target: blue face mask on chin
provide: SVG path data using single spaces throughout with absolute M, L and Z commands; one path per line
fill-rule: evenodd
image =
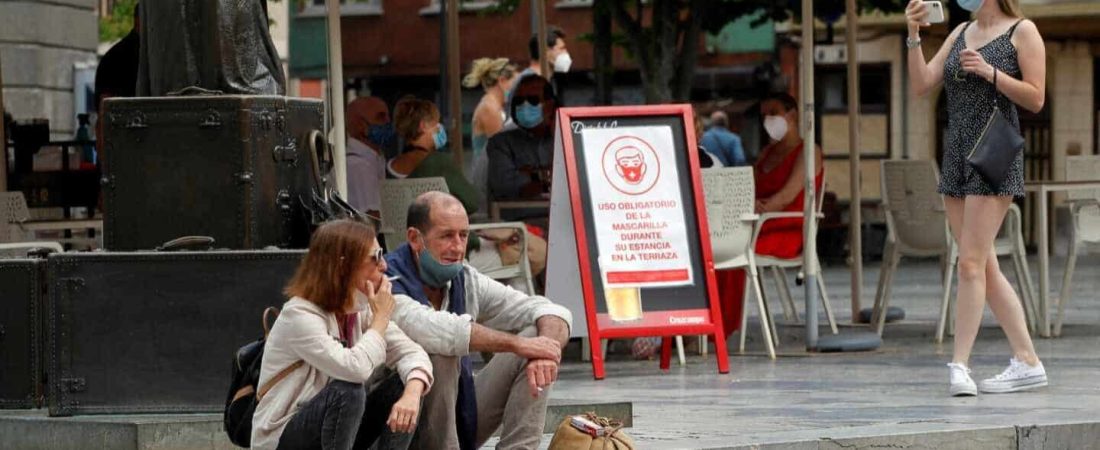
M 368 129 L 366 138 L 371 142 L 372 142 L 383 148 L 387 147 L 392 143 L 396 136 L 395 130 L 392 124 L 371 125 Z
M 970 12 L 974 12 L 978 11 L 983 4 L 985 0 L 958 0 L 958 5 L 962 8 Z
M 441 124 L 437 129 L 433 136 L 433 141 L 436 150 L 444 150 L 448 141 L 446 130 Z
M 517 125 L 523 128 L 528 129 L 534 128 L 540 125 L 543 121 L 543 112 L 541 104 L 532 105 L 526 101 L 516 107 L 515 114 L 515 121 Z
M 460 273 L 463 267 L 463 263 L 446 264 L 442 264 L 432 256 L 426 245 L 418 254 L 418 267 L 421 280 L 427 285 L 434 288 L 442 288 L 449 282 L 455 279 Z M 424 241 L 422 234 L 421 240 Z

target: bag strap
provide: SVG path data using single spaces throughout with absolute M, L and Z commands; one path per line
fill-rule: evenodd
M 595 412 L 588 412 L 584 415 L 587 419 L 599 425 L 605 429 L 603 437 L 605 437 L 603 445 L 604 450 L 608 449 L 610 444 L 612 450 L 618 447 L 613 441 L 614 435 L 620 431 L 624 427 L 622 422 L 620 421 L 598 416 Z
M 299 360 L 282 370 L 269 380 L 267 384 L 258 389 L 256 397 L 257 402 L 261 400 L 264 395 L 272 388 L 286 377 L 292 372 L 303 365 L 305 361 Z M 279 308 L 273 307 L 269 307 L 264 310 L 262 322 L 263 322 L 264 335 L 265 341 L 270 333 L 269 317 L 273 315 L 277 318 L 280 312 Z M 241 396 L 240 392 L 237 397 Z
M 304 364 L 305 361 L 299 360 L 278 373 L 263 386 L 258 391 L 256 397 L 258 403 L 266 393 L 277 384 L 289 375 L 290 373 L 299 368 Z
M 269 334 L 271 325 L 269 325 L 269 317 L 273 314 L 277 318 L 280 313 L 279 308 L 273 307 L 269 307 L 264 310 L 262 318 L 262 324 L 264 332 L 264 339 L 266 340 Z

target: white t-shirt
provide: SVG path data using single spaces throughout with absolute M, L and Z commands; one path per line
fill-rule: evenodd
M 347 145 L 347 161 L 348 201 L 351 205 L 363 212 L 381 210 L 381 198 L 380 191 L 382 182 L 385 178 L 386 162 L 385 158 L 366 144 L 354 138 L 349 138 Z

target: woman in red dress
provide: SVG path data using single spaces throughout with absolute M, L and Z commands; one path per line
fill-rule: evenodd
M 803 150 L 803 141 L 798 126 L 799 121 L 797 101 L 787 93 L 774 93 L 766 97 L 761 104 L 761 113 L 764 117 L 764 127 L 772 142 L 762 151 L 754 166 L 755 194 L 757 199 L 755 211 L 759 214 L 774 212 L 802 212 L 804 207 L 805 156 Z M 787 259 L 801 255 L 803 243 L 803 218 L 771 219 L 764 224 L 756 244 L 756 253 Z M 738 329 L 741 322 L 742 302 L 746 279 L 744 270 L 730 270 L 717 272 L 718 289 L 723 317 L 723 327 L 727 336 Z M 823 181 L 822 152 L 818 146 L 815 152 L 815 189 L 820 189 Z

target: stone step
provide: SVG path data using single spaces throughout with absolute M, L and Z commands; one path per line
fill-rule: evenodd
M 221 414 L 129 415 L 85 416 L 50 418 L 45 410 L 23 410 L 19 411 L 0 411 L 0 448 L 35 450 L 73 450 L 95 448 L 125 450 L 188 450 L 192 449 L 225 450 L 238 448 L 230 443 L 223 430 Z M 595 402 L 552 399 L 547 412 L 545 433 L 552 433 L 565 416 L 593 412 L 601 416 L 622 420 L 628 428 L 633 423 L 633 408 L 630 402 Z

